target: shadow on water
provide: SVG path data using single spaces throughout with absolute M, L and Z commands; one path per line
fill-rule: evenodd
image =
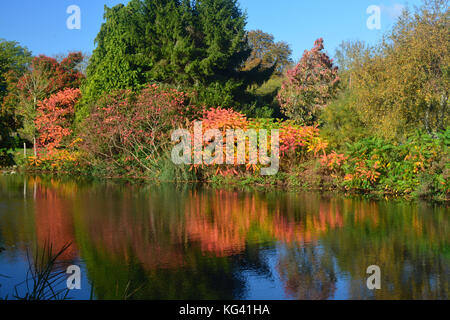
M 362 200 L 322 195 L 318 193 L 254 192 L 215 190 L 200 186 L 148 185 L 108 181 L 90 181 L 43 177 L 0 176 L 0 246 L 5 249 L 0 255 L 0 274 L 13 276 L 5 280 L 0 279 L 0 296 L 12 289 L 13 279 L 19 279 L 27 266 L 26 252 L 42 250 L 48 242 L 58 249 L 68 243 L 73 244 L 58 256 L 58 260 L 81 266 L 83 290 L 69 292 L 77 299 L 89 299 L 92 291 L 95 299 L 448 299 L 449 285 L 449 218 L 448 207 L 424 203 Z M 378 265 L 382 272 L 381 289 L 373 291 L 367 288 L 367 266 Z

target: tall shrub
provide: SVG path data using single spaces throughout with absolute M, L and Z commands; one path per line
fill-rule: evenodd
M 333 62 L 324 51 L 323 39 L 321 38 L 315 41 L 313 50 L 305 51 L 299 63 L 292 69 L 288 70 L 280 91 L 278 97 L 282 112 L 287 116 L 303 124 L 312 124 L 317 118 L 318 111 L 324 108 L 329 101 L 336 96 L 340 79 L 338 75 L 338 68 L 332 64 Z

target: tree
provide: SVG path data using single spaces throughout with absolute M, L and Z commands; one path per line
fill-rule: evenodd
M 12 110 L 8 106 L 5 100 L 11 89 L 25 71 L 31 59 L 31 53 L 25 48 L 20 46 L 17 42 L 0 39 L 0 166 L 5 165 L 10 165 L 12 162 L 12 158 L 8 151 L 14 147 L 14 140 L 11 135 L 15 129 L 15 123 Z
M 248 33 L 248 39 L 249 45 L 252 50 L 250 55 L 245 64 L 244 69 L 249 70 L 255 67 L 255 65 L 261 64 L 266 69 L 271 67 L 276 64 L 276 75 L 280 75 L 291 65 L 292 61 L 291 57 L 292 51 L 287 43 L 283 42 L 275 42 L 273 35 L 264 32 L 260 30 L 253 30 Z
M 96 39 L 97 46 L 92 55 L 88 69 L 88 80 L 83 89 L 83 98 L 85 103 L 79 113 L 81 119 L 88 115 L 88 103 L 95 100 L 103 93 L 119 89 L 137 89 L 148 83 L 164 83 L 183 88 L 194 87 L 204 102 L 234 104 L 236 96 L 243 92 L 245 88 L 252 80 L 253 73 L 240 71 L 251 52 L 246 39 L 246 17 L 239 8 L 236 0 L 131 0 L 126 6 L 121 4 L 111 8 L 105 7 L 105 20 Z
M 34 140 L 36 133 L 35 122 L 38 102 L 66 88 L 79 88 L 84 77 L 77 69 L 78 64 L 83 60 L 82 54 L 78 52 L 76 53 L 69 53 L 67 57 L 58 62 L 56 59 L 42 55 L 34 57 L 29 68 L 25 73 L 18 81 L 14 89 L 10 91 L 8 95 L 5 99 L 5 103 L 15 107 L 15 115 L 21 124 L 21 128 L 18 131 L 21 137 L 30 141 Z
M 448 125 L 450 120 L 448 105 L 450 82 L 450 33 L 448 0 L 426 0 L 422 6 L 413 12 L 405 10 L 394 26 L 392 30 L 377 47 L 373 54 L 366 57 L 362 66 L 354 69 L 352 76 L 354 80 L 352 86 L 358 101 L 357 109 L 362 119 L 374 134 L 391 139 L 401 139 L 411 131 L 421 128 L 434 135 L 437 131 L 442 130 Z
M 337 64 L 339 68 L 339 74 L 342 80 L 342 85 L 351 88 L 352 86 L 352 79 L 353 71 L 363 66 L 365 60 L 372 55 L 373 48 L 369 47 L 364 41 L 360 41 L 343 41 L 336 50 L 335 56 Z
M 305 124 L 311 124 L 317 119 L 318 111 L 324 108 L 329 101 L 337 95 L 340 79 L 338 75 L 338 68 L 333 65 L 333 61 L 323 51 L 324 47 L 322 38 L 316 40 L 313 49 L 305 52 L 298 64 L 292 69 L 287 71 L 286 77 L 279 92 L 278 97 L 282 112 L 287 116 L 295 120 Z
M 0 105 L 4 106 L 3 105 L 3 101 L 5 97 L 8 93 L 8 88 L 10 83 L 15 79 L 21 76 L 26 70 L 27 66 L 31 60 L 31 53 L 25 48 L 20 46 L 17 42 L 0 39 Z

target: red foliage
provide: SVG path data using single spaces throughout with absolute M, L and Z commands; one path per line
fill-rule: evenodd
M 286 78 L 278 95 L 278 99 L 280 103 L 282 111 L 288 116 L 296 120 L 300 120 L 306 123 L 313 121 L 315 112 L 319 109 L 324 107 L 329 100 L 334 97 L 337 91 L 340 79 L 338 75 L 338 68 L 333 65 L 333 60 L 330 59 L 327 54 L 322 51 L 324 47 L 322 38 L 316 40 L 313 49 L 305 52 L 299 63 L 292 69 L 287 71 Z
M 342 165 L 348 160 L 348 156 L 346 156 L 343 154 L 338 154 L 334 151 L 328 155 L 324 154 L 321 158 L 320 161 L 323 167 L 325 167 L 329 170 L 331 171 L 335 171 L 341 169 Z
M 74 113 L 74 106 L 80 97 L 81 94 L 79 89 L 65 89 L 38 103 L 37 116 L 35 120 L 36 128 L 38 132 L 38 140 L 39 146 L 45 148 L 48 152 L 52 152 L 55 148 L 59 148 L 64 137 L 68 136 L 73 132 L 70 128 L 72 124 Z
M 162 88 L 154 84 L 144 89 L 137 95 L 128 90 L 119 91 L 103 98 L 87 120 L 87 131 L 85 135 L 85 147 L 89 151 L 101 156 L 114 158 L 122 154 L 135 159 L 140 158 L 149 158 L 154 157 L 158 151 L 165 148 L 170 142 L 171 130 L 180 128 L 186 124 L 188 115 L 192 114 L 193 107 L 188 104 L 188 97 L 186 93 L 171 89 Z
M 246 117 L 242 114 L 231 109 L 223 109 L 219 107 L 217 108 L 212 108 L 204 111 L 204 114 L 201 120 L 202 122 L 203 130 L 205 131 L 209 129 L 219 129 L 224 135 L 227 129 L 240 129 L 245 130 L 248 126 L 248 122 Z
M 304 148 L 308 148 L 312 146 L 314 142 L 314 139 L 318 138 L 319 134 L 319 129 L 315 126 L 303 126 L 305 127 L 295 125 L 288 121 L 289 122 L 282 123 L 280 130 L 280 152 L 282 157 L 283 157 L 290 153 L 294 153 Z
M 30 70 L 20 78 L 17 84 L 17 88 L 25 94 L 25 96 L 31 97 L 37 94 L 46 97 L 65 88 L 79 88 L 84 75 L 76 69 L 77 64 L 83 60 L 83 56 L 81 52 L 68 53 L 70 54 L 60 62 L 59 62 L 54 58 L 43 55 L 40 55 L 34 58 L 31 64 Z

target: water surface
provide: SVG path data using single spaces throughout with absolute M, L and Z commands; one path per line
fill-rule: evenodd
M 0 297 L 9 297 L 18 283 L 23 281 L 34 253 L 50 242 L 55 249 L 71 243 L 60 259 L 68 264 L 80 265 L 82 272 L 82 289 L 71 291 L 70 296 L 76 299 L 90 299 L 92 290 L 94 299 L 394 299 L 449 299 L 450 219 L 448 207 L 418 202 L 374 201 L 313 193 L 251 192 L 220 190 L 196 186 L 154 185 L 150 186 L 115 182 L 91 182 L 60 178 L 11 176 L 0 176 L 0 246 L 5 249 L 0 255 Z M 381 290 L 367 289 L 367 266 L 376 265 L 381 268 Z

